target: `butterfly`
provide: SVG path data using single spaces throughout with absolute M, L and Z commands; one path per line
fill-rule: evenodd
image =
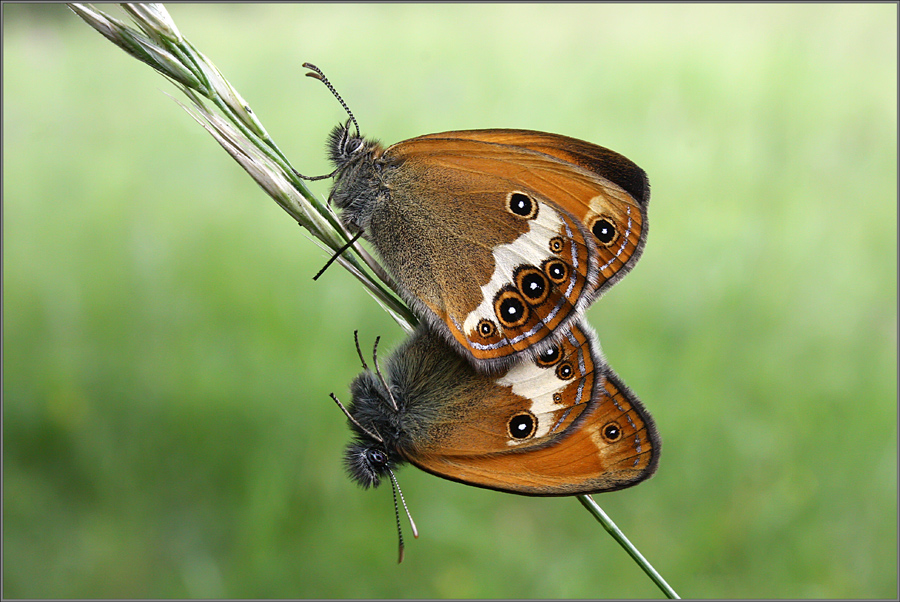
M 375 247 L 404 301 L 441 336 L 482 371 L 502 371 L 524 358 L 534 359 L 564 337 L 569 326 L 587 306 L 634 267 L 646 243 L 649 184 L 645 172 L 628 159 L 608 149 L 566 136 L 526 130 L 502 129 L 456 131 L 420 136 L 389 146 L 364 138 L 347 106 L 321 72 L 307 63 L 314 72 L 307 74 L 324 81 L 351 118 L 331 132 L 327 146 L 335 180 L 329 197 L 341 211 L 341 221 L 352 231 L 360 233 Z
M 630 487 L 650 477 L 657 468 L 661 444 L 653 419 L 636 396 L 603 360 L 594 331 L 582 320 L 577 320 L 562 338 L 532 360 L 521 362 L 496 375 L 480 372 L 423 324 L 390 356 L 382 373 L 375 354 L 375 371 L 370 370 L 360 354 L 364 370 L 351 384 L 352 400 L 347 408 L 334 398 L 347 415 L 354 439 L 345 450 L 345 465 L 352 479 L 365 488 L 379 485 L 382 478 L 407 462 L 439 477 L 488 489 L 533 496 L 558 496 L 604 492 Z

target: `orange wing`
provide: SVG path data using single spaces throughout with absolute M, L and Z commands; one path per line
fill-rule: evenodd
M 385 159 L 400 161 L 404 177 L 417 183 L 416 188 L 399 186 L 392 194 L 413 190 L 416 202 L 427 205 L 427 216 L 441 215 L 440 224 L 469 219 L 457 228 L 445 227 L 430 243 L 438 253 L 464 261 L 467 268 L 461 274 L 459 261 L 433 262 L 428 292 L 418 293 L 415 281 L 405 284 L 443 323 L 459 346 L 477 360 L 509 363 L 508 358 L 524 350 L 539 351 L 561 336 L 577 314 L 634 266 L 645 244 L 648 189 L 644 172 L 628 160 L 606 149 L 563 136 L 515 130 L 480 130 L 427 135 L 396 144 L 384 152 Z M 430 196 L 422 191 L 441 191 Z
M 458 395 L 430 419 L 415 449 L 401 451 L 411 463 L 438 476 L 476 486 L 515 493 L 540 496 L 569 495 L 616 490 L 636 484 L 655 473 L 661 444 L 652 418 L 639 401 L 606 364 L 596 347 L 596 337 L 584 322 L 577 322 L 559 343 L 532 362 L 522 362 L 488 383 L 485 376 L 468 393 Z
M 472 152 L 474 146 L 465 145 L 465 141 L 495 146 L 493 154 L 502 153 L 505 161 L 514 165 L 496 164 L 489 166 L 476 162 L 475 168 L 491 173 L 513 177 L 543 193 L 577 218 L 593 234 L 599 255 L 600 276 L 595 285 L 594 299 L 624 276 L 640 258 L 647 237 L 647 213 L 650 195 L 649 181 L 644 170 L 625 157 L 609 149 L 570 137 L 542 132 L 510 129 L 488 129 L 449 132 L 425 135 L 403 142 L 404 146 L 415 141 L 440 140 L 438 148 L 446 149 L 447 155 L 455 155 L 454 163 Z M 538 158 L 508 157 L 517 150 L 534 152 Z M 460 148 L 453 148 L 458 140 Z

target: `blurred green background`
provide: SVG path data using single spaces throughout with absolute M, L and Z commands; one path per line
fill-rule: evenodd
M 324 139 L 345 114 L 323 86 L 303 76 L 303 60 L 322 66 L 355 113 L 364 132 L 390 143 L 428 132 L 485 127 L 530 128 L 574 136 L 620 151 L 648 171 L 653 189 L 648 247 L 636 270 L 587 312 L 611 364 L 652 410 L 665 442 L 659 473 L 639 487 L 595 498 L 683 597 L 897 597 L 897 7 L 893 5 L 324 5 L 172 5 L 170 11 L 182 31 L 236 85 L 299 171 L 325 174 Z M 398 565 L 390 488 L 362 492 L 344 475 L 340 459 L 349 431 L 327 394 L 343 397 L 359 368 L 351 332 L 396 346 L 404 335 L 348 273 L 338 267 L 311 281 L 327 257 L 166 94 L 181 94 L 151 69 L 124 54 L 61 5 L 3 5 L 3 488 L 4 597 L 658 597 L 659 591 L 575 500 L 527 498 L 466 487 L 406 467 L 398 476 L 422 537 L 407 543 L 407 560 Z

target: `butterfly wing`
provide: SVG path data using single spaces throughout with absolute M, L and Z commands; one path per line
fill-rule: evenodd
M 385 183 L 392 197 L 372 219 L 369 234 L 416 309 L 426 309 L 434 327 L 449 333 L 462 351 L 487 366 L 509 366 L 511 357 L 523 351 L 539 352 L 566 330 L 571 319 L 635 264 L 645 241 L 646 208 L 621 187 L 583 165 L 610 163 L 623 173 L 628 160 L 594 145 L 548 134 L 510 130 L 487 130 L 428 135 L 403 142 L 386 149 L 382 158 L 399 168 L 385 171 Z M 566 148 L 558 140 L 573 141 Z
M 458 390 L 431 414 L 416 438 L 414 445 L 400 452 L 412 463 L 433 474 L 472 485 L 521 494 L 543 496 L 581 494 L 615 490 L 633 485 L 652 475 L 658 463 L 660 443 L 653 420 L 637 398 L 606 365 L 596 347 L 596 337 L 585 323 L 578 321 L 559 343 L 534 361 L 521 363 L 499 376 L 476 375 L 477 385 Z
M 538 157 L 518 157 L 512 162 L 520 164 L 516 178 L 542 192 L 577 218 L 591 232 L 599 254 L 600 273 L 593 292 L 595 298 L 624 276 L 640 258 L 647 237 L 647 213 L 650 195 L 649 182 L 646 173 L 629 159 L 609 149 L 570 137 L 528 130 L 502 129 L 459 131 L 424 135 L 406 142 L 429 140 L 468 141 L 496 146 L 501 152 L 516 149 L 529 150 Z M 495 164 L 489 168 L 492 173 L 502 174 L 508 171 L 503 165 Z

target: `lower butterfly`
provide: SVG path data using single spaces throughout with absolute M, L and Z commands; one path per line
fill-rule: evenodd
M 475 486 L 531 496 L 555 496 L 596 493 L 616 490 L 635 485 L 653 475 L 658 463 L 661 443 L 652 418 L 641 403 L 605 362 L 592 329 L 581 319 L 556 344 L 532 360 L 521 362 L 498 374 L 479 373 L 441 338 L 421 326 L 391 355 L 381 372 L 375 359 L 375 371 L 366 368 L 351 384 L 352 401 L 346 410 L 355 439 L 346 449 L 345 462 L 351 477 L 363 487 L 377 486 L 383 476 L 393 476 L 393 469 L 407 462 L 437 476 Z

